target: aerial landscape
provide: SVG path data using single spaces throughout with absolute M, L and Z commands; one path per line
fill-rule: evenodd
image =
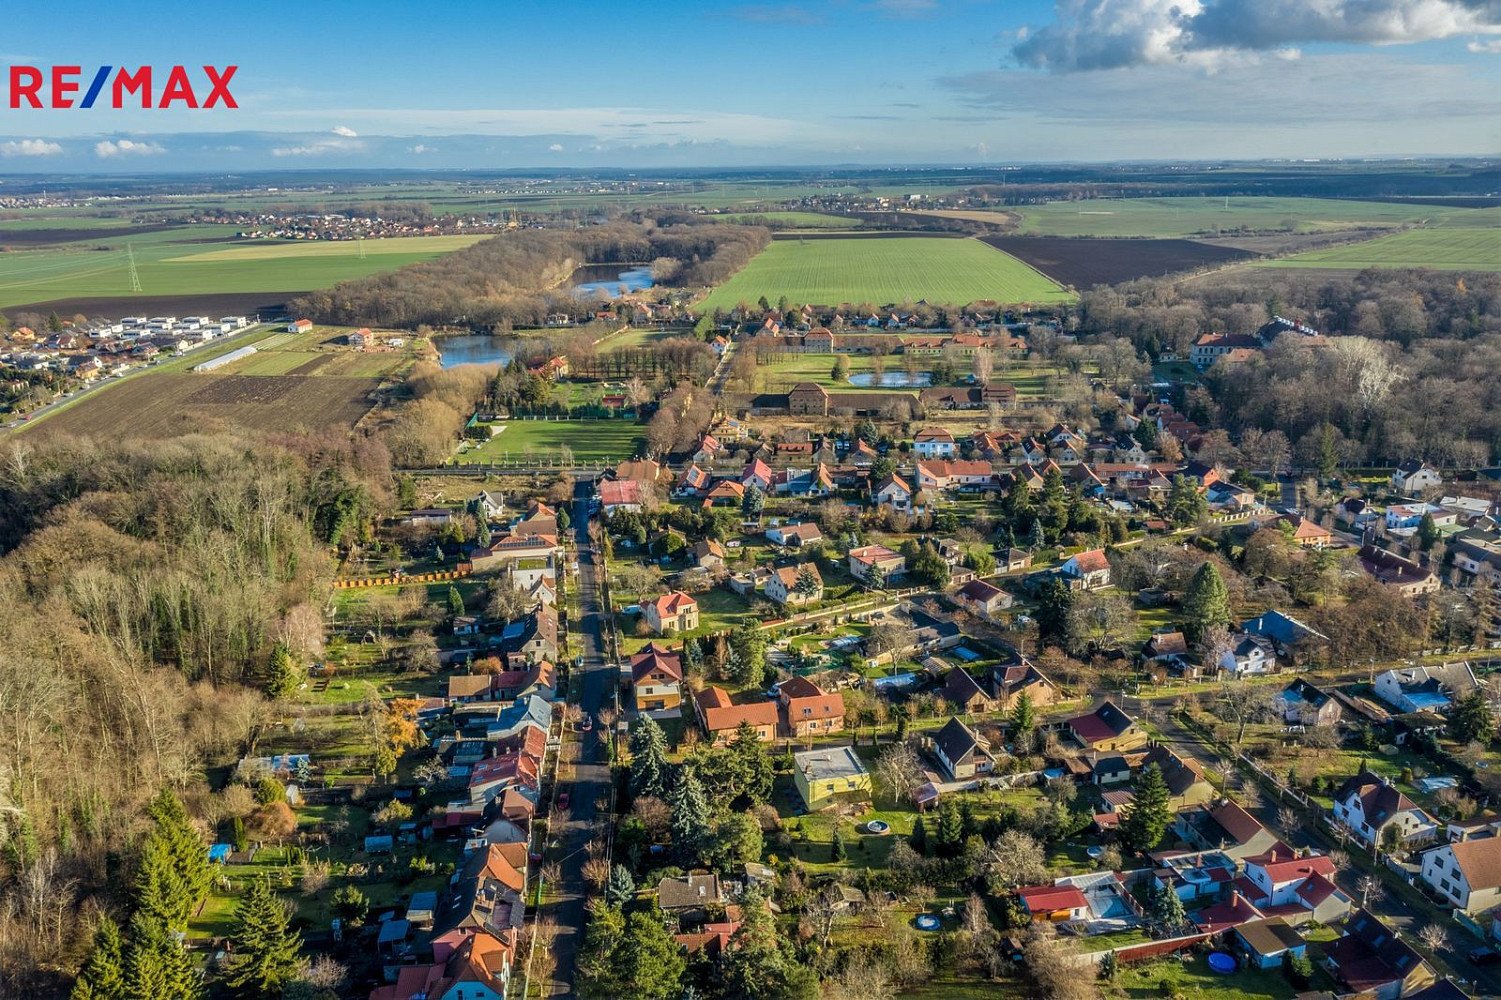
M 0 997 L 82 1000 L 972 1000 L 1445 999 L 1501 996 L 1501 103 L 1501 10 L 1475 0 L 1201 0 L 874 0 L 868 3 L 665 4 L 646 19 L 609 5 L 161 4 L 129 13 L 67 1 L 15 14 L 0 62 L 0 796 Z

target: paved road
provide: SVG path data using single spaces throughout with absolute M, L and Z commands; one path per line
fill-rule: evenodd
M 609 792 L 610 773 L 597 723 L 592 732 L 579 734 L 579 742 L 565 744 L 565 750 L 577 751 L 572 779 L 558 787 L 569 793 L 570 810 L 567 822 L 558 824 L 550 833 L 558 846 L 549 857 L 561 857 L 561 898 L 550 906 L 559 929 L 554 946 L 556 969 L 552 995 L 572 995 L 576 955 L 580 946 L 585 910 L 583 866 L 587 860 L 586 846 L 592 836 L 599 800 Z M 570 623 L 570 631 L 579 637 L 583 663 L 575 669 L 581 679 L 581 702 L 585 715 L 594 719 L 602 706 L 613 703 L 615 675 L 608 668 L 601 636 L 602 613 L 598 593 L 596 556 L 589 537 L 588 503 L 594 489 L 592 478 L 580 478 L 576 486 L 573 513 L 579 570 L 575 583 L 580 597 L 580 618 Z

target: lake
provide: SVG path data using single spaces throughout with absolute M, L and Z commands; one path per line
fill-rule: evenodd
M 460 335 L 436 339 L 435 344 L 440 354 L 440 366 L 445 369 L 467 364 L 507 364 L 514 355 L 515 338 L 511 337 L 487 335 Z
M 650 265 L 628 267 L 618 264 L 600 265 L 587 265 L 577 268 L 572 275 L 575 294 L 588 297 L 599 292 L 611 298 L 618 297 L 622 285 L 630 292 L 642 291 L 654 287 Z
M 887 388 L 928 388 L 932 383 L 931 373 L 924 371 L 910 374 L 903 372 L 886 372 L 882 374 L 878 387 Z M 849 376 L 849 384 L 859 387 L 873 387 L 877 384 L 873 373 L 862 373 Z

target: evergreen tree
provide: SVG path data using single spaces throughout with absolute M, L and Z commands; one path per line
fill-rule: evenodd
M 1488 743 L 1495 730 L 1494 716 L 1484 690 L 1476 689 L 1458 700 L 1448 717 L 1448 732 L 1451 737 L 1462 744 L 1478 741 Z
M 680 995 L 682 978 L 686 968 L 686 960 L 681 947 L 667 932 L 660 912 L 643 912 L 637 911 L 627 918 L 624 934 L 615 953 L 623 994 L 641 1000 L 672 1000 Z
M 1214 627 L 1228 627 L 1231 622 L 1228 591 L 1222 577 L 1213 561 L 1207 560 L 1200 565 L 1192 578 L 1183 599 L 1184 623 L 1185 636 L 1191 644 L 1197 644 Z
M 404 510 L 411 510 L 417 506 L 418 500 L 415 481 L 411 475 L 402 475 L 398 482 L 398 506 Z
M 1133 432 L 1133 436 L 1143 449 L 1149 451 L 1155 449 L 1158 439 L 1158 432 L 1155 422 L 1150 420 L 1141 420 Z
M 124 967 L 124 1000 L 198 1000 L 203 994 L 201 974 L 170 927 L 161 920 L 138 911 L 131 924 L 130 944 L 126 951 Z
M 1184 527 L 1196 524 L 1206 516 L 1208 510 L 1207 501 L 1195 485 L 1179 473 L 1173 477 L 1167 508 L 1168 520 L 1175 526 Z
M 914 822 L 911 834 L 908 839 L 909 845 L 919 855 L 926 856 L 928 848 L 925 826 L 923 817 L 918 816 Z
M 577 960 L 579 977 L 578 988 L 581 996 L 588 998 L 614 998 L 623 995 L 615 957 L 625 932 L 625 921 L 620 909 L 597 899 L 590 903 L 583 945 Z
M 1122 839 L 1134 850 L 1141 852 L 1152 850 L 1162 839 L 1172 818 L 1169 791 L 1158 765 L 1154 763 L 1145 768 L 1133 785 L 1134 800 L 1121 828 Z
M 675 849 L 681 858 L 689 862 L 696 862 L 702 854 L 710 833 L 710 811 L 701 785 L 691 769 L 680 769 L 669 798 L 670 812 L 669 826 Z
M 265 687 L 266 694 L 273 699 L 281 699 L 287 697 L 296 691 L 302 680 L 301 672 L 290 649 L 284 644 L 278 643 L 274 648 L 269 662 Z
M 821 588 L 821 582 L 809 564 L 804 564 L 798 572 L 792 592 L 805 599 L 809 599 L 818 593 Z
M 1421 550 L 1426 552 L 1432 549 L 1439 536 L 1437 526 L 1431 514 L 1426 512 L 1421 519 L 1417 531 Z
M 833 832 L 831 843 L 831 862 L 836 863 L 846 860 L 847 854 L 843 838 L 837 826 Z
M 747 486 L 742 497 L 741 510 L 745 520 L 753 520 L 759 518 L 764 508 L 764 493 L 758 486 L 752 484 Z
M 185 927 L 192 908 L 182 877 L 174 865 L 168 845 L 158 835 L 152 834 L 143 843 L 133 888 L 135 902 L 139 913 L 169 926 Z
M 886 586 L 886 574 L 883 568 L 878 565 L 871 565 L 866 572 L 865 583 L 868 588 L 872 590 L 884 590 Z
M 1099 965 L 1099 977 L 1108 981 L 1113 981 L 1118 973 L 1118 958 L 1115 950 L 1105 952 L 1101 958 Z M 1143 421 L 1143 426 L 1147 426 L 1147 422 Z
M 1035 712 L 1030 695 L 1027 691 L 1022 691 L 1017 697 L 1012 711 L 1011 720 L 1013 727 L 1013 741 L 1020 745 L 1023 739 L 1028 738 L 1035 727 L 1036 721 Z
M 935 842 L 937 853 L 943 856 L 951 857 L 957 854 L 962 843 L 964 834 L 963 827 L 963 818 L 957 801 L 952 797 L 947 797 L 942 800 L 939 811 Z
M 733 631 L 728 638 L 734 655 L 732 659 L 732 677 L 740 686 L 749 687 L 759 682 L 765 667 L 766 637 L 761 631 L 751 626 L 741 626 Z
M 447 594 L 447 601 L 449 613 L 454 616 L 463 615 L 466 610 L 463 598 L 461 593 L 456 586 L 450 585 Z
M 604 892 L 606 901 L 612 905 L 623 906 L 633 898 L 636 890 L 636 885 L 630 870 L 622 865 L 617 864 L 612 867 Z
M 666 794 L 669 772 L 665 734 L 656 720 L 644 714 L 631 732 L 629 744 L 632 759 L 630 767 L 630 789 L 633 797 L 638 798 L 649 796 L 661 798 Z
M 92 949 L 81 969 L 70 996 L 70 1000 L 123 1000 L 125 985 L 124 954 L 118 925 L 106 915 L 100 921 L 95 930 Z
M 683 651 L 684 668 L 686 673 L 696 676 L 702 673 L 704 662 L 704 655 L 702 646 L 697 640 L 691 638 L 684 640 Z
M 488 548 L 492 540 L 492 532 L 485 516 L 482 514 L 477 517 L 476 538 L 476 544 L 482 547 Z
M 1181 899 L 1173 887 L 1169 885 L 1157 891 L 1152 898 L 1152 919 L 1168 934 L 1178 934 L 1187 922 L 1185 910 Z
M 765 803 L 770 797 L 774 780 L 774 771 L 772 761 L 763 750 L 759 737 L 754 729 L 746 722 L 742 722 L 727 747 L 727 751 L 739 790 L 755 804 Z
M 230 936 L 234 959 L 225 981 L 243 997 L 254 998 L 277 994 L 285 984 L 297 975 L 300 965 L 301 935 L 289 927 L 289 919 L 280 899 L 270 889 L 265 877 L 252 881 L 248 891 L 239 901 L 235 915 L 235 924 Z

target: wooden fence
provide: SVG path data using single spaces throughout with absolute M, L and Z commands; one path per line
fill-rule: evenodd
M 456 580 L 469 575 L 473 572 L 472 564 L 462 564 L 458 569 L 417 574 L 390 575 L 381 577 L 357 578 L 336 580 L 332 583 L 335 589 L 354 589 L 385 586 L 399 586 Z

